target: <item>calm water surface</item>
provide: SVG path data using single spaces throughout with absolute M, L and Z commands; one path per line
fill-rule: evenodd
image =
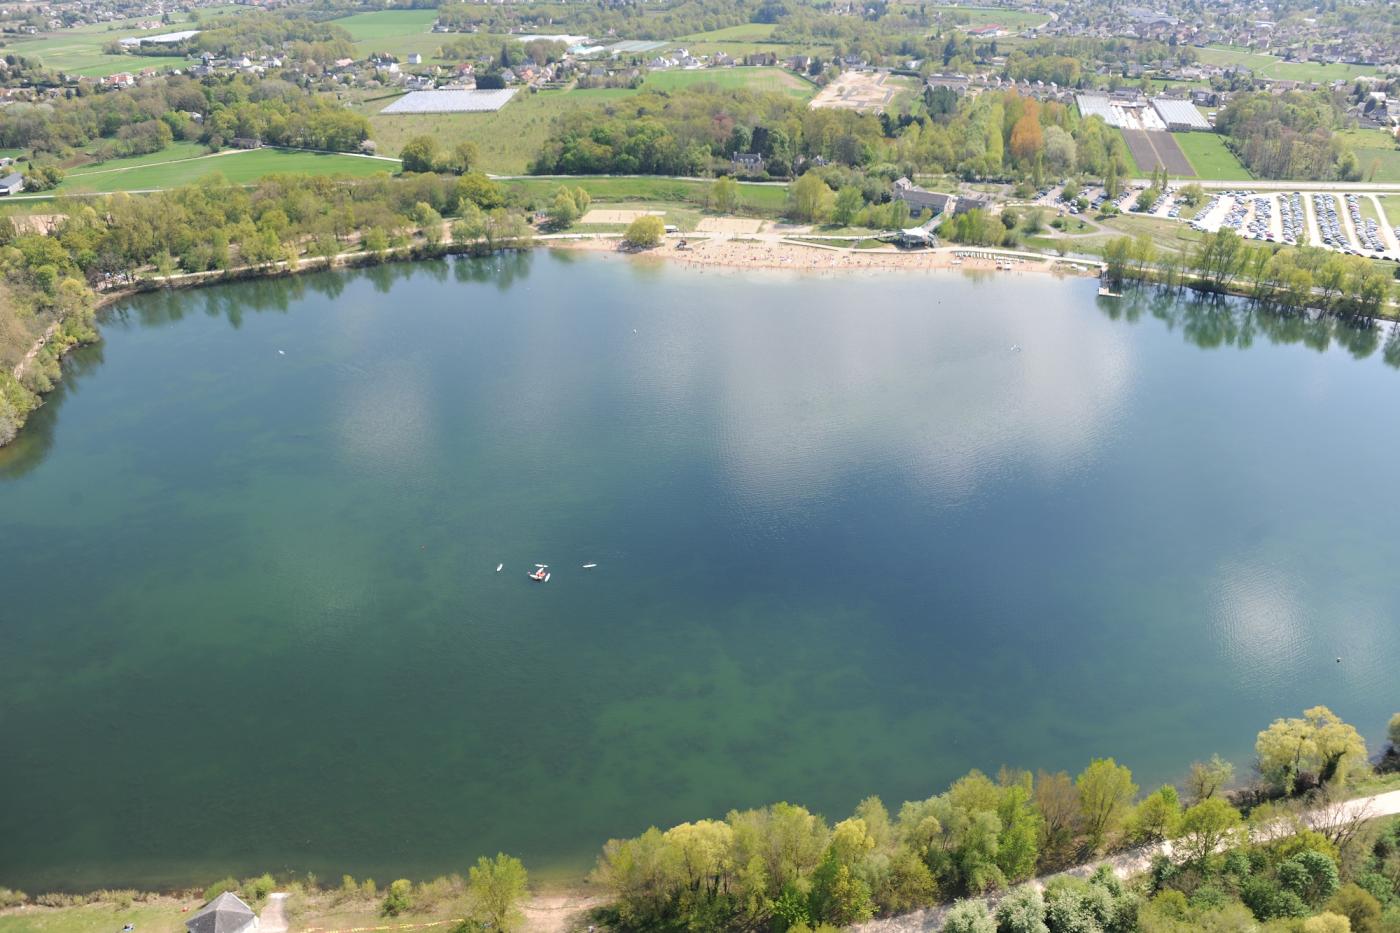
M 507 849 L 541 872 L 580 869 L 606 838 L 786 797 L 840 818 L 868 792 L 898 801 L 931 793 L 974 765 L 1079 769 L 1091 755 L 1114 755 L 1147 780 L 1167 780 L 1216 750 L 1246 765 L 1255 732 L 1272 718 L 1325 702 L 1376 740 L 1400 699 L 1400 539 L 1391 477 L 1400 462 L 1400 380 L 1376 334 L 1329 341 L 1319 330 L 1164 297 L 1098 305 L 1092 281 L 1020 276 L 980 282 L 954 275 L 818 278 L 727 274 L 546 254 L 390 268 L 141 297 L 120 308 L 21 441 L 0 456 L 0 882 L 29 889 L 191 883 L 268 869 L 393 878 L 462 870 L 477 854 Z M 537 560 L 554 568 L 547 586 L 523 577 Z

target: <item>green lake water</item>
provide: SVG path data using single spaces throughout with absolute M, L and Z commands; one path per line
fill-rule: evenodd
M 134 298 L 109 315 L 102 344 L 74 354 L 66 381 L 0 463 L 0 883 L 31 890 L 196 883 L 267 870 L 392 879 L 461 871 L 481 853 L 516 852 L 539 874 L 581 872 L 606 838 L 786 798 L 841 819 L 861 797 L 922 798 L 971 767 L 1081 768 L 1091 756 L 1115 755 L 1146 783 L 1181 777 L 1190 761 L 1219 751 L 1247 770 L 1255 732 L 1273 718 L 1326 703 L 1377 743 L 1400 700 L 1400 513 L 1391 484 L 1400 459 L 1400 345 L 1188 298 L 1137 296 L 1106 304 L 1090 280 L 921 274 L 831 278 L 728 273 L 543 253 L 381 268 Z M 547 585 L 525 579 L 535 561 L 552 565 Z

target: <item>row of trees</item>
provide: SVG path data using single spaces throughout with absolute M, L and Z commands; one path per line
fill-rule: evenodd
M 616 922 L 627 929 L 784 929 L 822 923 L 844 925 L 963 897 L 984 895 L 1115 846 L 1173 840 L 1172 856 L 1154 867 L 1154 886 L 1195 895 L 1223 850 L 1248 840 L 1283 839 L 1279 823 L 1289 812 L 1277 806 L 1258 808 L 1250 825 L 1222 794 L 1234 775 L 1230 764 L 1215 758 L 1192 766 L 1184 803 L 1177 788 L 1165 785 L 1142 797 L 1129 769 L 1110 759 L 1095 760 L 1077 776 L 1002 770 L 995 779 L 974 770 L 939 795 L 904 803 L 893 815 L 876 796 L 862 801 L 850 817 L 833 825 L 801 806 L 784 802 L 756 810 L 731 811 L 723 820 L 702 820 L 607 843 L 593 877 L 612 894 Z M 1298 719 L 1280 720 L 1259 734 L 1257 750 L 1267 796 L 1289 795 L 1305 787 L 1339 788 L 1365 764 L 1365 747 L 1357 731 L 1320 706 Z M 1040 916 L 1052 931 L 1136 931 L 1138 901 L 1107 874 L 1094 880 L 1099 890 L 1065 880 L 1037 908 L 1025 893 L 1007 901 L 1006 912 Z M 1234 867 L 1240 885 L 1305 890 L 1300 903 L 1313 909 L 1337 892 L 1325 879 L 1337 874 L 1338 841 L 1324 845 L 1306 837 L 1307 845 L 1283 844 L 1280 858 Z M 947 930 L 998 930 L 983 908 L 960 908 L 969 925 L 950 919 Z M 1275 908 L 1245 900 L 1256 915 L 1266 920 Z M 1329 857 L 1332 875 L 1315 857 L 1300 855 L 1304 848 Z M 1097 916 L 1096 925 L 1073 925 L 1068 916 Z M 1046 930 L 1046 926 L 1019 926 L 1004 917 L 1001 929 Z
M 1317 308 L 1348 317 L 1375 317 L 1385 309 L 1393 290 L 1392 278 L 1372 261 L 1316 247 L 1252 244 L 1225 228 L 1206 236 L 1195 250 L 1184 253 L 1160 251 L 1148 236 L 1114 238 L 1103 247 L 1106 275 L 1117 284 L 1127 281 L 1155 281 L 1173 288 L 1193 284 L 1218 292 L 1243 290 L 1247 295 L 1289 312 Z
M 479 172 L 456 177 L 433 174 L 363 179 L 271 175 L 251 189 L 227 185 L 217 174 L 193 186 L 137 197 L 123 194 L 58 204 L 64 219 L 48 234 L 0 218 L 0 445 L 12 439 L 27 415 L 59 378 L 59 357 L 72 344 L 97 339 L 92 319 L 96 289 L 129 283 L 146 274 L 169 275 L 330 259 L 343 251 L 365 250 L 377 255 L 412 246 L 440 247 L 449 237 L 457 244 L 483 243 L 488 248 L 529 239 L 528 205 Z M 11 369 L 49 326 L 53 336 L 16 379 Z

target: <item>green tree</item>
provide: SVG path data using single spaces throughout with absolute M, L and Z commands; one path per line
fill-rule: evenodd
M 1340 887 L 1325 906 L 1328 911 L 1348 918 L 1352 933 L 1382 933 L 1382 908 L 1379 900 L 1369 892 L 1354 882 L 1349 882 Z
M 435 171 L 441 158 L 440 145 L 435 137 L 428 135 L 420 135 L 412 138 L 405 143 L 400 152 L 400 158 L 403 171 L 421 173 Z
M 1096 848 L 1102 847 L 1108 836 L 1120 826 L 1138 790 L 1127 767 L 1117 765 L 1112 758 L 1095 760 L 1075 779 L 1080 798 L 1083 825 L 1090 842 Z
M 565 188 L 562 187 L 556 191 L 547 213 L 551 225 L 558 228 L 567 228 L 578 220 L 580 213 L 572 193 Z
M 832 219 L 835 224 L 844 227 L 850 225 L 859 211 L 864 207 L 865 201 L 860 189 L 854 186 L 846 186 L 841 189 L 836 196 L 832 212 Z
M 1329 708 L 1318 706 L 1305 711 L 1302 718 L 1279 719 L 1257 735 L 1256 748 L 1261 774 L 1276 787 L 1289 794 L 1297 790 L 1301 779 L 1311 777 L 1322 783 L 1345 783 L 1350 771 L 1366 761 L 1366 748 L 1363 740 L 1355 728 L 1343 722 Z
M 1132 838 L 1138 841 L 1159 841 L 1171 837 L 1174 833 L 1181 816 L 1181 808 L 1178 793 L 1172 785 L 1164 785 L 1140 801 L 1136 807 L 1130 820 L 1130 830 Z
M 524 919 L 519 907 L 528 892 L 528 875 L 520 859 L 499 852 L 494 859 L 482 857 L 470 868 L 467 889 L 467 899 L 471 916 L 479 922 L 491 929 L 507 931 L 517 928 Z
M 1219 797 L 1212 797 L 1190 807 L 1181 815 L 1179 827 L 1175 835 L 1176 850 L 1183 858 L 1185 863 L 1204 867 L 1209 859 L 1223 846 L 1228 846 L 1242 828 L 1243 823 L 1240 813 Z
M 1193 762 L 1187 780 L 1187 792 L 1192 803 L 1198 803 L 1211 798 L 1229 784 L 1233 776 L 1233 765 L 1214 754 L 1208 762 Z
M 1336 893 L 1340 886 L 1340 877 L 1336 861 L 1323 853 L 1311 850 L 1305 850 L 1287 859 L 1278 867 L 1278 879 L 1283 888 L 1293 892 L 1309 906 L 1316 907 Z
M 827 214 L 833 193 L 823 180 L 812 172 L 803 175 L 789 186 L 788 213 L 791 219 L 801 222 L 815 223 L 821 221 Z
M 740 205 L 740 190 L 737 181 L 728 175 L 716 180 L 710 187 L 707 198 L 710 208 L 718 213 L 729 214 L 736 212 Z
M 624 234 L 623 240 L 626 245 L 635 248 L 648 248 L 658 246 L 664 235 L 664 224 L 661 218 L 651 215 L 644 215 L 632 221 Z
M 1352 933 L 1352 927 L 1347 917 L 1328 912 L 1324 912 L 1316 916 L 1305 919 L 1301 926 L 1301 933 Z

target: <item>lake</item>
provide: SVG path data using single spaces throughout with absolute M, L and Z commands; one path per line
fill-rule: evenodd
M 934 793 L 974 766 L 1081 770 L 1092 756 L 1116 756 L 1146 785 L 1183 776 L 1189 763 L 1218 751 L 1248 771 L 1255 733 L 1274 718 L 1326 703 L 1376 744 L 1399 701 L 1400 538 L 1391 475 L 1400 463 L 1399 346 L 1384 335 L 1252 313 L 1244 306 L 1157 294 L 1098 299 L 1092 279 L 916 273 L 825 278 L 713 271 L 546 252 L 406 265 L 140 296 L 113 310 L 102 343 L 73 355 L 69 377 L 0 460 L 0 736 L 0 883 L 29 890 L 197 884 L 269 870 L 391 879 L 463 871 L 479 854 L 510 851 L 543 876 L 583 872 L 605 839 L 786 798 L 840 820 L 867 793 L 897 803 Z M 547 585 L 525 578 L 536 562 L 551 566 Z

